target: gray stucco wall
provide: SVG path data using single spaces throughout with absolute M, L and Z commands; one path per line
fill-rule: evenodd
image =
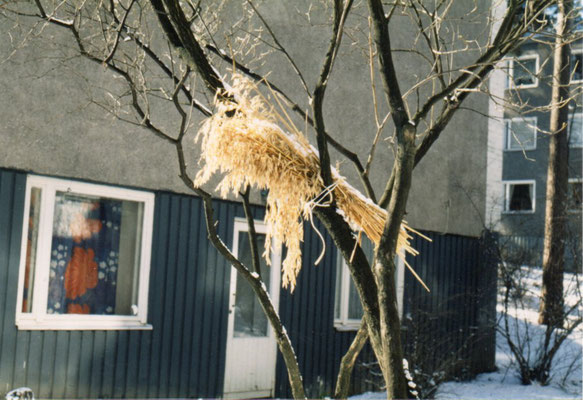
M 97 88 L 105 86 L 116 92 L 120 87 L 111 86 L 111 72 L 78 57 L 63 61 L 60 57 L 74 54 L 62 44 L 72 45 L 69 37 L 51 27 L 46 27 L 42 36 L 50 38 L 49 42 L 31 39 L 0 67 L 0 166 L 45 174 L 178 192 L 187 191 L 178 177 L 177 162 L 173 148 L 143 129 L 115 120 L 89 101 L 91 97 L 102 98 L 103 92 Z M 416 169 L 406 219 L 414 226 L 428 230 L 477 236 L 482 231 L 486 178 L 487 119 L 479 114 L 487 112 L 488 100 L 485 95 L 471 95 L 432 150 Z M 361 35 L 359 45 L 354 45 L 348 35 L 345 39 L 329 85 L 325 105 L 328 132 L 365 160 L 375 131 L 368 68 L 363 50 L 368 30 L 365 20 L 356 11 L 347 22 L 354 35 Z M 296 60 L 309 85 L 313 86 L 317 79 L 331 32 L 319 23 L 326 20 L 315 11 L 311 27 L 299 10 L 308 9 L 307 1 L 300 2 L 268 2 L 260 8 L 288 51 Z M 285 90 L 303 107 L 308 108 L 308 100 L 286 60 L 276 51 L 264 65 L 256 68 L 263 73 L 270 73 L 270 79 Z M 427 75 L 427 69 L 412 54 L 395 52 L 395 60 L 403 92 Z M 390 172 L 393 153 L 385 139 L 393 132 L 390 125 L 385 131 L 376 154 L 371 179 L 379 195 Z M 392 43 L 394 49 L 410 48 L 415 28 L 407 17 L 397 15 L 391 25 Z M 477 23 L 462 25 L 460 29 L 483 43 L 488 32 L 486 16 L 490 1 L 477 1 L 479 11 L 484 17 Z M 0 54 L 11 54 L 11 44 L 7 35 L 12 29 L 11 23 L 0 23 Z M 340 169 L 357 188 L 361 187 L 350 163 L 344 160 Z M 387 111 L 380 81 L 377 76 L 377 89 L 381 116 Z M 454 14 L 464 15 L 475 3 L 456 2 Z M 456 55 L 456 62 L 461 66 L 475 54 L 468 51 Z M 189 163 L 193 170 L 196 163 L 196 151 L 192 144 Z M 190 129 L 186 142 L 191 144 L 197 129 Z M 413 93 L 408 99 L 411 107 L 416 105 Z M 343 159 L 333 152 L 334 159 Z

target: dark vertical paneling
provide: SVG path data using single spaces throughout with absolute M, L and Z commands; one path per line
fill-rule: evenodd
M 115 359 L 115 370 L 113 384 L 112 397 L 117 398 L 123 397 L 126 392 L 126 386 L 128 370 L 128 341 L 129 331 L 118 331 L 117 345 Z
M 14 323 L 16 301 L 18 273 L 22 227 L 22 218 L 24 205 L 25 185 L 25 177 L 22 173 L 0 170 L 0 223 L 0 279 L 4 284 L 0 285 L 0 309 L 2 313 L 0 320 L 0 381 L 2 389 L 9 390 L 15 377 L 15 369 L 17 341 L 17 333 Z M 20 342 L 20 349 L 27 344 Z
M 128 335 L 128 344 L 127 367 L 125 386 L 125 396 L 128 398 L 135 398 L 137 393 L 137 386 L 140 364 L 139 366 L 140 346 L 142 332 L 136 331 L 131 331 Z
M 160 360 L 158 370 L 159 381 L 152 395 L 160 397 L 162 393 L 168 393 L 170 361 L 170 355 L 172 350 L 173 340 L 173 321 L 175 317 L 174 303 L 177 274 L 177 252 L 181 222 L 180 207 L 180 197 L 170 196 L 170 219 L 169 226 L 173 228 L 169 230 L 164 251 L 165 257 L 164 261 L 166 270 L 165 277 L 165 285 L 160 289 L 160 294 L 163 299 L 163 309 L 162 324 L 155 333 L 155 337 L 159 337 L 160 349 L 159 348 Z
M 42 332 L 34 331 L 30 333 L 30 340 L 28 356 L 27 361 L 27 375 L 26 386 L 32 388 L 34 387 L 37 391 L 40 386 L 41 366 L 41 359 L 40 355 L 42 354 L 43 334 Z
M 82 332 L 75 331 L 70 333 L 68 347 L 68 357 L 66 363 L 66 379 L 65 398 L 78 398 L 78 381 L 80 364 L 81 350 L 81 342 Z
M 103 363 L 104 358 L 105 342 L 105 331 L 95 331 L 93 337 L 93 349 L 91 360 L 91 379 L 89 397 L 93 398 L 102 396 Z
M 93 352 L 94 338 L 94 333 L 91 331 L 83 331 L 81 334 L 80 363 L 79 367 L 78 392 L 78 398 L 88 398 L 90 395 L 90 390 L 92 370 L 92 365 L 90 356 Z
M 173 331 L 170 356 L 168 391 L 168 395 L 175 398 L 179 396 L 181 357 L 184 342 L 183 333 L 183 327 L 185 323 L 184 315 L 185 299 L 187 298 L 185 293 L 186 289 L 187 261 L 187 255 L 189 236 L 188 238 L 190 219 L 189 214 L 190 210 L 188 198 L 182 198 L 180 204 L 180 218 L 178 238 L 176 242 L 176 277 L 174 282 L 173 317 L 172 329 Z
M 54 373 L 52 393 L 51 397 L 59 398 L 63 398 L 65 394 L 65 389 L 67 374 L 67 367 L 69 343 L 69 339 L 70 331 L 57 331 L 55 359 L 53 367 L 55 372 Z
M 445 235 L 429 232 L 432 242 L 426 244 L 420 237 L 414 240 L 413 246 L 420 251 L 420 256 L 410 258 L 411 264 L 421 275 L 431 289 L 431 293 L 424 293 L 410 275 L 406 276 L 405 299 L 406 356 L 423 368 L 434 371 L 443 370 L 448 363 L 452 369 L 443 372 L 461 374 L 480 371 L 472 367 L 472 355 L 475 351 L 477 334 L 480 330 L 476 328 L 477 316 L 487 312 L 495 313 L 495 302 L 485 305 L 479 301 L 479 292 L 484 291 L 495 294 L 495 279 L 480 281 L 480 277 L 484 270 L 491 272 L 489 276 L 496 276 L 496 262 L 481 263 L 483 251 L 477 238 L 471 238 L 454 235 Z M 495 334 L 492 329 L 486 335 L 494 340 Z M 488 350 L 494 355 L 494 347 Z
M 148 320 L 154 329 L 150 331 L 17 331 L 14 322 L 26 177 L 22 173 L 0 169 L 0 309 L 4 313 L 0 319 L 0 387 L 4 392 L 21 385 L 32 387 L 37 397 L 54 398 L 219 397 L 222 393 L 224 374 L 228 302 L 231 267 L 217 252 L 207 239 L 204 212 L 199 198 L 162 192 L 156 195 L 150 279 Z M 479 257 L 485 250 L 477 239 L 427 233 L 434 239 L 433 244 L 416 238 L 414 245 L 422 253 L 410 261 L 433 291 L 429 295 L 407 272 L 404 297 L 405 325 L 422 315 L 433 334 L 429 339 L 437 347 L 430 363 L 435 364 L 454 347 L 469 347 L 465 353 L 474 355 L 474 371 L 478 372 L 493 363 L 493 356 L 481 363 L 477 358 L 485 350 L 494 353 L 493 311 L 482 312 L 495 306 L 495 267 L 495 261 Z M 294 293 L 282 289 L 280 296 L 280 313 L 296 351 L 308 395 L 316 398 L 332 393 L 339 362 L 354 337 L 354 332 L 338 332 L 333 327 L 336 251 L 324 228 L 318 222 L 316 226 L 325 236 L 326 254 L 319 266 L 312 265 L 322 250 L 322 243 L 310 225 L 306 224 L 303 248 L 303 267 Z M 225 243 L 232 245 L 234 216 L 243 216 L 242 208 L 234 202 L 214 201 L 219 234 Z M 375 359 L 368 345 L 361 354 L 353 375 L 352 387 L 354 391 L 371 390 L 371 368 L 363 363 Z M 278 353 L 276 372 L 276 396 L 290 396 L 283 360 Z M 254 218 L 260 219 L 265 215 L 262 207 L 253 207 Z M 408 327 L 404 332 L 409 349 L 414 336 Z M 475 330 L 486 332 L 475 340 L 467 340 Z
M 199 246 L 197 245 L 199 241 L 199 215 L 200 201 L 193 201 L 189 203 L 188 242 L 194 244 L 185 246 L 186 255 L 185 265 L 186 269 L 184 277 L 185 295 L 184 312 L 183 313 L 184 325 L 181 336 L 182 346 L 182 354 L 179 355 L 179 368 L 178 372 L 179 378 L 178 392 L 181 397 L 187 397 L 189 393 L 189 381 L 192 353 L 192 340 L 194 324 L 195 295 L 186 295 L 188 292 L 192 292 L 196 286 L 196 268 L 199 251 Z
M 40 355 L 41 357 L 41 363 L 40 386 L 38 390 L 38 396 L 42 398 L 48 398 L 52 397 L 53 378 L 57 333 L 54 331 L 49 331 L 43 333 L 43 347 Z
M 206 302 L 205 291 L 206 277 L 207 273 L 212 273 L 208 269 L 203 266 L 207 265 L 209 249 L 207 243 L 201 240 L 197 244 L 198 252 L 198 262 L 196 267 L 197 275 L 196 286 L 194 292 L 195 308 L 194 316 L 200 316 L 204 318 L 204 309 Z M 193 396 L 200 392 L 198 385 L 200 381 L 203 368 L 200 355 L 203 347 L 202 339 L 203 325 L 197 319 L 196 322 L 193 321 L 194 334 L 192 336 L 192 347 L 190 375 L 189 382 L 189 395 Z M 204 221 L 204 211 L 201 206 L 199 213 L 199 220 Z
M 30 332 L 22 332 L 22 334 L 17 335 L 16 346 L 15 350 L 14 373 L 14 380 L 13 378 L 14 385 L 23 386 L 26 384 L 27 358 L 29 348 Z
M 150 296 L 151 300 L 149 303 L 151 314 L 151 321 L 154 328 L 150 350 L 151 354 L 149 368 L 148 390 L 147 395 L 150 397 L 158 397 L 158 389 L 160 382 L 160 363 L 162 347 L 162 335 L 165 327 L 164 320 L 165 316 L 164 309 L 164 296 L 167 296 L 165 288 L 168 273 L 167 270 L 166 260 L 169 244 L 169 228 L 174 221 L 171 220 L 171 200 L 168 195 L 163 194 L 158 197 L 157 207 L 159 210 L 159 215 L 157 215 L 158 228 L 156 230 L 156 235 L 153 247 L 155 273 L 152 277 L 153 283 L 150 288 Z
M 118 337 L 118 331 L 105 331 L 105 341 L 103 362 L 102 371 L 102 378 L 101 397 L 111 398 L 113 393 L 113 385 L 116 366 L 115 359 L 116 346 Z

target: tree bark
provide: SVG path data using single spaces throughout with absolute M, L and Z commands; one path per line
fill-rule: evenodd
M 572 8 L 572 0 L 558 0 L 557 32 L 554 47 L 554 62 L 552 80 L 552 90 L 550 124 L 549 158 L 547 173 L 545 223 L 543 261 L 542 296 L 539 313 L 539 323 L 551 326 L 560 326 L 563 322 L 563 279 L 567 205 L 568 175 L 568 157 L 569 153 L 568 140 L 568 106 L 570 73 L 569 62 L 570 55 L 569 46 L 566 40 L 566 35 L 569 31 L 569 15 Z
M 379 301 L 383 361 L 387 367 L 384 373 L 387 386 L 387 399 L 408 398 L 407 382 L 402 365 L 403 356 L 401 342 L 400 321 L 397 304 L 395 277 L 395 257 L 398 237 L 411 185 L 415 156 L 415 128 L 408 123 L 401 129 L 394 171 L 395 181 L 388 207 L 388 217 L 378 247 L 374 263 L 374 272 L 379 288 Z
M 349 348 L 343 357 L 341 361 L 334 394 L 334 399 L 344 399 L 348 397 L 352 372 L 357 358 L 368 339 L 368 331 L 365 320 L 363 320 L 359 329 Z

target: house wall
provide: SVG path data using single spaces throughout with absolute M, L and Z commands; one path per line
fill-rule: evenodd
M 149 300 L 148 323 L 154 327 L 151 331 L 25 331 L 15 328 L 15 315 L 26 180 L 26 173 L 0 168 L 0 344 L 0 393 L 22 386 L 31 387 L 37 398 L 137 398 L 218 397 L 222 394 L 229 293 L 230 267 L 207 240 L 203 209 L 199 198 L 166 192 L 156 192 Z M 404 292 L 406 321 L 413 313 L 413 304 L 424 303 L 424 319 L 443 321 L 443 303 L 456 318 L 447 317 L 447 327 L 424 332 L 424 336 L 445 343 L 462 344 L 471 350 L 463 352 L 473 372 L 483 372 L 493 367 L 494 346 L 483 345 L 495 341 L 489 316 L 495 312 L 495 304 L 476 294 L 479 289 L 494 294 L 496 263 L 488 261 L 478 239 L 425 232 L 434 239 L 431 243 L 418 238 L 414 244 L 422 253 L 410 262 L 433 291 L 422 295 L 420 286 L 408 273 Z M 332 393 L 339 362 L 354 336 L 354 332 L 341 332 L 334 328 L 334 305 L 337 253 L 329 236 L 325 234 L 326 256 L 318 266 L 312 265 L 322 249 L 322 244 L 316 232 L 307 223 L 303 247 L 303 267 L 294 293 L 282 289 L 279 310 L 295 349 L 309 397 Z M 234 218 L 244 216 L 241 206 L 232 202 L 216 200 L 215 208 L 219 234 L 227 244 L 232 245 Z M 372 369 L 362 363 L 374 359 L 368 347 L 362 355 L 353 375 L 352 389 L 355 393 L 374 389 Z M 282 358 L 278 356 L 276 374 L 276 396 L 289 397 L 289 388 Z M 421 339 L 408 328 L 405 332 L 407 353 Z M 255 218 L 263 218 L 263 208 L 255 207 Z M 433 353 L 447 355 L 447 348 L 443 347 Z M 475 362 L 472 351 L 479 351 L 479 362 Z M 481 331 L 480 341 L 472 332 Z M 316 226 L 323 233 L 323 228 L 318 222 Z
M 523 236 L 540 237 L 544 236 L 546 189 L 546 184 L 549 148 L 550 112 L 546 111 L 527 112 L 524 116 L 537 118 L 537 126 L 536 149 L 523 151 L 504 151 L 502 158 L 502 180 L 511 180 L 532 179 L 536 181 L 536 205 L 534 214 L 502 214 L 500 221 L 500 229 L 509 234 Z M 533 107 L 544 107 L 549 105 L 551 98 L 551 79 L 553 68 L 552 47 L 543 43 L 527 42 L 516 52 L 515 56 L 530 55 L 534 54 L 538 55 L 541 68 L 538 87 L 532 88 L 507 91 L 506 96 L 509 101 L 524 102 Z M 583 151 L 580 147 L 570 147 L 568 164 L 569 178 L 581 178 L 583 173 L 583 165 L 582 161 Z M 581 212 L 567 216 L 572 232 L 581 232 Z M 505 109 L 505 118 L 519 117 L 520 115 L 509 109 Z M 583 42 L 574 42 L 572 48 L 579 48 L 583 47 Z M 581 104 L 579 98 L 575 111 L 581 113 Z M 502 129 L 501 134 L 505 136 Z
M 43 27 L 43 41 L 29 36 L 21 47 L 19 42 L 24 36 L 13 35 L 13 43 L 7 33 L 14 33 L 12 23 L 0 24 L 0 54 L 10 55 L 9 61 L 0 64 L 0 166 L 38 173 L 183 193 L 187 190 L 178 176 L 178 167 L 174 149 L 145 130 L 109 117 L 91 101 L 104 101 L 102 87 L 115 93 L 121 90 L 112 80 L 110 72 L 98 65 L 74 56 L 74 52 L 62 44 L 71 42 L 70 35 L 51 26 Z M 432 150 L 416 169 L 408 209 L 408 222 L 416 228 L 474 236 L 478 236 L 483 228 L 487 135 L 487 96 L 474 95 L 466 102 Z M 374 121 L 367 61 L 359 46 L 353 46 L 350 37 L 345 37 L 330 83 L 324 108 L 328 131 L 365 161 L 376 130 Z M 315 85 L 331 32 L 324 25 L 331 10 L 322 10 L 317 3 L 312 14 L 314 26 L 309 26 L 300 10 L 308 9 L 309 1 L 295 2 L 268 2 L 262 6 L 262 11 L 289 52 L 297 61 L 309 85 Z M 270 79 L 287 91 L 304 108 L 309 109 L 308 100 L 286 60 L 276 52 L 265 65 L 257 67 L 259 72 L 270 73 Z M 459 16 L 474 8 L 485 16 L 478 21 L 455 27 L 484 43 L 487 38 L 489 0 L 456 3 L 451 14 Z M 379 145 L 372 168 L 371 180 L 378 193 L 382 191 L 391 170 L 393 154 L 386 138 L 393 133 L 389 124 Z M 426 67 L 409 54 L 400 52 L 394 57 L 403 92 L 427 75 Z M 393 48 L 411 47 L 414 27 L 406 16 L 395 15 L 391 25 Z M 367 21 L 357 9 L 348 21 L 349 28 L 361 34 L 366 48 Z M 198 122 L 186 137 L 188 163 L 195 172 L 197 149 L 193 142 Z M 345 160 L 340 169 L 354 186 L 362 188 L 353 168 Z M 380 81 L 377 74 L 377 89 L 381 115 L 387 111 Z M 469 50 L 456 54 L 456 63 L 468 62 L 475 54 Z M 408 97 L 411 108 L 416 106 L 415 95 Z M 333 159 L 344 160 L 336 152 L 332 151 Z M 12 44 L 20 45 L 12 55 Z M 298 126 L 303 127 L 304 121 L 297 121 Z M 420 96 L 428 95 L 423 89 Z
M 442 371 L 449 375 L 470 377 L 471 375 L 495 370 L 495 345 L 497 261 L 495 249 L 496 237 L 474 238 L 423 231 L 432 241 L 416 237 L 411 245 L 421 252 L 417 257 L 408 256 L 408 261 L 429 287 L 430 294 L 406 270 L 403 298 L 403 321 L 402 334 L 405 357 L 411 367 L 433 372 Z M 339 332 L 333 328 L 335 270 L 332 258 L 327 257 L 317 268 L 309 265 L 319 254 L 321 246 L 318 237 L 310 230 L 304 243 L 307 248 L 303 253 L 304 267 L 298 279 L 298 287 L 293 294 L 283 290 L 280 299 L 280 314 L 296 350 L 308 397 L 314 398 L 332 394 L 340 360 L 354 338 L 354 332 Z M 353 373 L 351 391 L 355 393 L 380 389 L 379 373 L 372 350 L 367 345 L 357 360 Z M 278 356 L 276 397 L 291 397 L 282 358 Z M 334 248 L 327 235 L 326 247 Z
M 0 307 L 3 316 L 0 322 L 0 394 L 21 386 L 29 386 L 38 398 L 136 398 L 219 397 L 222 392 L 226 337 L 230 267 L 206 239 L 204 215 L 200 199 L 189 196 L 158 192 L 156 198 L 149 298 L 148 323 L 153 325 L 152 331 L 18 331 L 15 325 L 15 314 L 26 175 L 21 172 L 0 170 Z M 229 244 L 232 240 L 233 218 L 237 213 L 242 214 L 240 207 L 228 202 L 216 202 L 216 216 L 222 223 L 218 226 L 219 233 Z
M 490 89 L 495 96 L 504 97 L 508 103 L 526 104 L 524 117 L 537 117 L 536 149 L 519 151 L 505 151 L 505 133 L 503 119 L 520 117 L 521 113 L 510 106 L 500 102 L 491 101 L 490 114 L 499 120 L 490 122 L 488 154 L 488 179 L 486 196 L 487 206 L 487 226 L 507 237 L 500 240 L 506 259 L 531 265 L 541 265 L 542 261 L 544 230 L 546 214 L 546 190 L 549 146 L 550 112 L 544 110 L 528 111 L 529 107 L 547 107 L 551 101 L 553 61 L 551 43 L 545 43 L 543 37 L 536 40 L 526 42 L 509 57 L 518 57 L 532 55 L 538 55 L 540 69 L 537 86 L 532 88 L 508 89 L 508 75 L 503 62 L 490 81 Z M 504 191 L 503 184 L 504 180 L 535 180 L 535 209 L 533 213 L 512 213 L 504 212 Z M 582 210 L 567 212 L 567 235 L 565 257 L 565 268 L 569 270 L 581 270 L 581 232 L 583 227 Z M 583 149 L 579 147 L 569 147 L 568 172 L 570 179 L 581 179 L 583 175 Z M 570 103 L 570 113 L 581 113 L 581 95 Z M 571 50 L 579 50 L 583 48 L 581 40 L 571 43 Z M 576 90 L 579 83 L 573 83 L 572 88 Z

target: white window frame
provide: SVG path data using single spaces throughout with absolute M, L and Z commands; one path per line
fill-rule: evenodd
M 519 57 L 513 58 L 510 59 L 509 78 L 509 83 L 508 87 L 512 89 L 523 89 L 534 88 L 538 87 L 539 83 L 538 75 L 540 72 L 540 60 L 538 54 L 527 54 Z M 537 62 L 535 64 L 534 81 L 532 84 L 520 85 L 515 85 L 514 80 L 514 76 L 515 64 L 525 60 L 530 60 L 533 59 Z
M 577 112 L 573 113 L 569 112 L 568 124 L 567 128 L 569 131 L 569 147 L 572 148 L 582 148 L 583 146 L 583 139 L 581 143 L 572 144 L 570 143 L 571 137 L 571 122 L 577 118 L 581 118 L 583 121 L 583 113 L 581 112 Z M 583 82 L 583 81 L 579 81 L 579 82 Z M 583 134 L 582 132 L 582 136 L 583 138 Z
M 569 184 L 574 183 L 583 183 L 583 178 L 569 178 L 568 181 Z M 573 214 L 581 214 L 583 211 L 580 209 L 574 209 L 568 208 L 568 213 Z M 567 204 L 568 204 L 570 200 L 568 196 L 567 200 Z M 569 190 L 567 194 L 569 196 Z
M 342 268 L 342 275 L 340 287 L 340 293 L 335 293 L 336 296 L 340 296 L 340 317 L 336 317 L 336 310 L 334 306 L 334 328 L 339 331 L 352 331 L 360 329 L 361 319 L 352 319 L 348 318 L 349 298 L 349 286 L 352 278 L 346 262 L 340 253 L 338 255 L 340 266 L 337 265 L 337 268 Z M 396 280 L 397 292 L 397 302 L 399 315 L 402 319 L 403 311 L 404 276 L 404 263 L 400 257 L 395 257 L 397 272 Z M 335 298 L 335 305 L 336 303 L 336 297 Z
M 147 192 L 61 179 L 30 175 L 27 178 L 22 235 L 21 252 L 16 310 L 16 325 L 19 330 L 152 330 L 152 325 L 147 324 L 150 259 L 153 226 L 154 194 Z M 144 204 L 143 213 L 138 296 L 138 308 L 137 315 L 96 315 L 74 314 L 50 314 L 46 312 L 47 306 L 50 256 L 53 233 L 54 206 L 56 191 L 69 191 L 85 195 L 140 202 Z M 33 302 L 31 313 L 22 313 L 23 294 L 27 248 L 27 242 L 31 191 L 33 187 L 41 189 L 40 213 L 36 263 L 34 270 Z
M 534 117 L 520 117 L 510 118 L 504 119 L 504 124 L 505 146 L 504 150 L 509 152 L 514 151 L 525 151 L 536 150 L 537 144 L 538 119 L 535 115 Z M 533 129 L 533 143 L 530 147 L 522 146 L 515 148 L 510 147 L 511 143 L 511 139 L 513 134 L 512 129 L 512 125 L 514 121 L 518 121 L 523 122 Z
M 502 182 L 504 186 L 504 203 L 503 214 L 534 214 L 536 210 L 536 180 L 504 180 Z M 510 186 L 519 184 L 533 184 L 532 201 L 532 210 L 509 210 L 510 200 L 509 196 L 510 192 Z
M 571 55 L 583 55 L 583 50 L 583 49 L 572 49 L 571 51 Z M 582 74 L 582 79 L 576 80 L 577 79 L 572 79 L 571 78 L 570 83 L 579 83 L 583 82 L 583 76 Z M 575 75 L 571 75 L 572 78 Z M 583 61 L 583 56 L 582 57 L 582 63 Z

